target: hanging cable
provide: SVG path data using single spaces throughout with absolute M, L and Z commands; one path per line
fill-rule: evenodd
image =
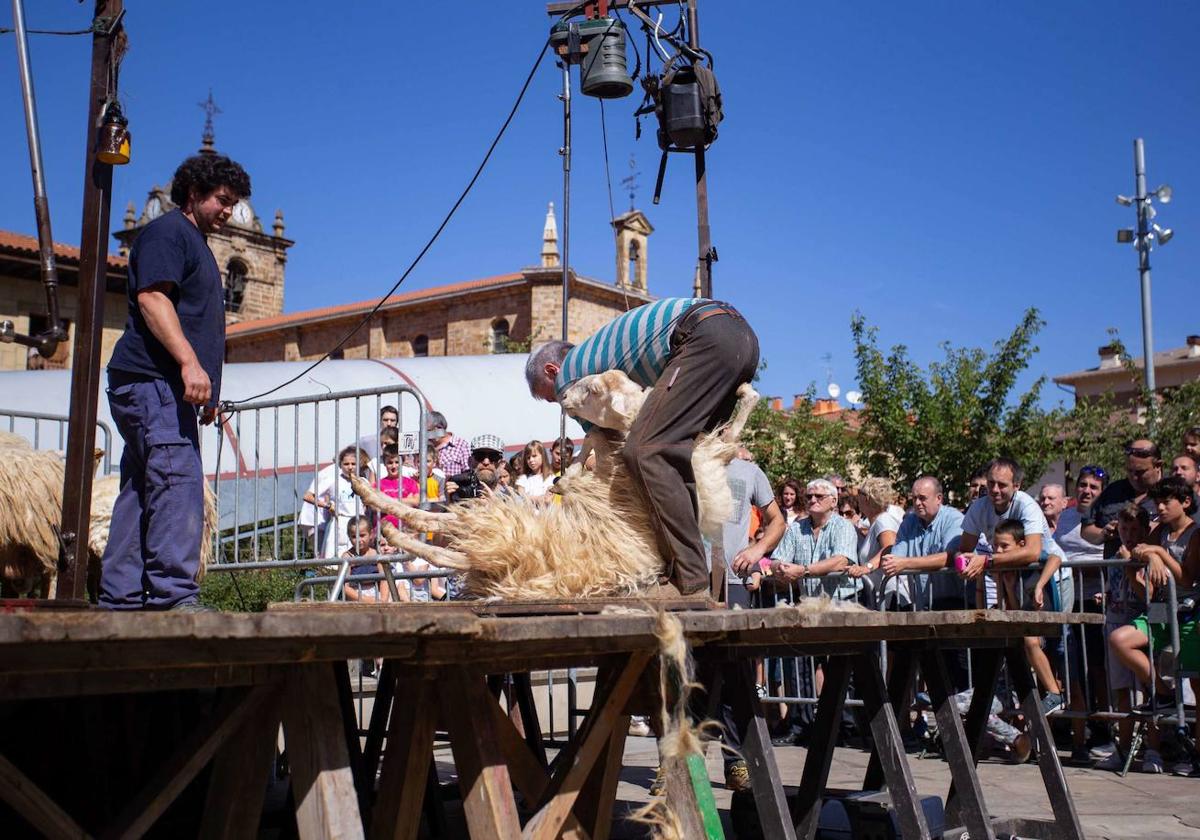
M 70 36 L 94 34 L 95 30 L 92 27 L 87 29 L 67 31 L 28 29 L 26 30 L 28 34 L 63 36 Z M 5 27 L 0 27 L 0 34 L 8 34 L 15 31 L 14 29 Z
M 363 318 L 332 347 L 317 360 L 293 377 L 268 390 L 250 397 L 234 401 L 221 402 L 221 410 L 230 410 L 238 405 L 265 397 L 301 379 L 339 350 L 373 318 L 406 279 L 437 240 L 468 195 L 482 173 L 493 153 L 512 121 L 543 59 L 549 44 L 549 39 L 542 46 L 509 112 L 469 181 L 434 232 L 400 277 Z

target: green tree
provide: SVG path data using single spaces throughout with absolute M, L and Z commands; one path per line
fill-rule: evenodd
M 1038 349 L 1032 342 L 1044 324 L 1036 309 L 1029 309 L 1009 337 L 996 343 L 992 353 L 980 348 L 959 348 L 943 342 L 944 358 L 923 369 L 910 358 L 906 346 L 897 344 L 886 354 L 878 348 L 877 331 L 858 313 L 851 320 L 860 392 L 866 405 L 859 437 L 860 463 L 869 473 L 892 478 L 904 486 L 924 474 L 937 475 L 949 491 L 964 494 L 970 474 L 993 457 L 1013 457 L 1024 467 L 1029 481 L 1035 480 L 1058 453 L 1055 428 L 1062 418 L 1061 410 L 1045 411 L 1039 405 L 1045 378 L 1039 378 L 1025 394 L 1014 393 L 1016 381 Z
M 821 418 L 812 416 L 812 393 L 791 411 L 774 411 L 763 401 L 755 408 L 742 434 L 742 441 L 755 456 L 756 461 L 774 485 L 789 476 L 803 482 L 830 473 L 850 474 L 854 460 L 854 433 L 843 419 Z

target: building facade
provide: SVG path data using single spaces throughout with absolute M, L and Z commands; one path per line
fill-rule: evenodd
M 1106 393 L 1111 393 L 1120 405 L 1132 405 L 1139 396 L 1143 378 L 1144 358 L 1123 359 L 1114 345 L 1106 345 L 1098 349 L 1099 362 L 1096 367 L 1069 373 L 1054 377 L 1054 382 L 1074 389 L 1076 401 L 1099 398 Z M 1200 378 L 1200 335 L 1188 335 L 1183 346 L 1154 353 L 1155 384 L 1158 389 L 1169 389 Z

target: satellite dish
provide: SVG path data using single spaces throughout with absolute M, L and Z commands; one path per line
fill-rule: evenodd
M 827 392 L 830 397 L 836 399 L 840 395 L 841 391 L 840 386 L 836 383 L 830 383 L 827 387 Z
M 860 403 L 862 399 L 862 395 L 861 392 L 852 390 L 847 392 L 846 398 L 850 403 L 855 404 Z

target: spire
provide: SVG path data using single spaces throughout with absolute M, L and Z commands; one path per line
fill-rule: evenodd
M 197 104 L 205 111 L 206 119 L 202 139 L 200 154 L 217 154 L 214 144 L 215 138 L 213 122 L 213 116 L 222 112 L 220 108 L 216 105 L 210 88 L 207 100 Z
M 546 217 L 543 235 L 543 241 L 541 253 L 541 265 L 546 268 L 559 267 L 561 263 L 559 255 L 557 225 L 554 213 L 554 204 L 550 201 Z

